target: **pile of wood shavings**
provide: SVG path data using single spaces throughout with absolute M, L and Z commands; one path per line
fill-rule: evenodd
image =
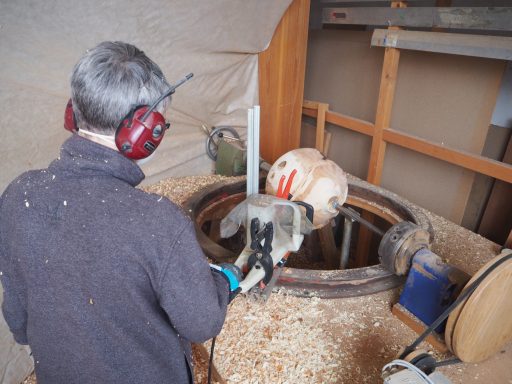
M 214 362 L 223 377 L 230 383 L 381 383 L 380 373 L 382 366 L 395 358 L 401 348 L 415 339 L 417 335 L 393 316 L 390 310 L 391 304 L 397 302 L 399 290 L 392 290 L 368 296 L 341 299 L 325 300 L 287 296 L 284 291 L 273 293 L 265 304 L 251 297 L 240 296 L 231 304 L 225 325 L 217 340 Z M 487 240 L 406 201 L 411 209 L 423 210 L 431 219 L 436 235 L 433 250 L 446 260 L 451 262 L 471 273 L 475 271 L 496 254 L 496 246 Z M 162 181 L 155 192 L 163 194 L 177 203 L 181 203 L 196 190 L 215 182 L 229 179 L 214 176 L 205 178 L 195 177 Z M 456 383 L 466 383 L 466 369 L 455 366 L 443 368 L 444 372 Z M 423 342 L 422 347 L 428 351 L 432 348 Z M 181 188 L 183 182 L 194 187 Z
M 143 190 L 150 193 L 155 193 L 166 197 L 180 206 L 193 194 L 212 184 L 219 182 L 234 183 L 245 179 L 245 176 L 237 177 L 229 177 L 218 175 L 208 175 L 204 176 L 194 176 L 166 179 L 151 185 L 142 187 Z
M 465 229 L 445 219 L 430 212 L 425 211 L 431 222 L 435 232 L 435 238 L 432 247 L 432 251 L 441 257 L 447 263 L 453 265 L 471 275 L 475 274 L 481 267 L 499 253 L 501 247 L 480 235 Z
M 239 296 L 230 306 L 223 330 L 217 339 L 214 363 L 228 383 L 375 383 L 380 381 L 381 367 L 395 357 L 401 347 L 414 339 L 414 333 L 396 320 L 390 312 L 390 303 L 396 300 L 397 290 L 364 297 L 327 300 L 315 298 L 304 299 L 287 295 L 282 292 L 274 292 L 266 303 L 249 296 Z

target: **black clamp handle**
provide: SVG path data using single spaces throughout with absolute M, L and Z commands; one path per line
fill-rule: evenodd
M 250 271 L 255 265 L 257 269 L 260 266 L 256 265 L 257 261 L 265 271 L 265 276 L 262 282 L 266 285 L 272 278 L 274 266 L 272 258 L 270 254 L 272 250 L 272 243 L 274 231 L 272 222 L 266 223 L 260 231 L 260 223 L 259 218 L 253 218 L 251 221 L 250 231 L 251 237 L 251 248 L 254 252 L 249 256 L 247 264 Z M 263 246 L 261 243 L 263 240 Z
M 302 201 L 293 201 L 298 205 L 304 207 L 306 211 L 306 216 L 312 224 L 313 221 L 314 215 L 314 210 L 313 206 L 309 204 Z

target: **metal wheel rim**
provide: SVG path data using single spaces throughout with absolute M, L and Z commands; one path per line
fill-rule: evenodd
M 333 298 L 362 296 L 394 288 L 402 284 L 405 280 L 384 269 L 380 264 L 366 267 L 341 270 L 310 270 L 285 267 L 276 285 L 285 289 L 290 294 L 302 297 L 310 297 Z M 346 201 L 352 205 L 360 206 L 392 223 L 401 220 L 408 220 L 429 231 L 433 240 L 433 231 L 430 221 L 423 211 L 415 207 L 400 197 L 381 188 L 355 180 L 349 180 L 349 197 Z M 220 204 L 231 196 L 238 194 L 239 201 L 243 200 L 246 183 L 242 181 L 234 184 L 217 183 L 193 195 L 185 202 L 184 207 L 194 222 L 198 240 L 205 254 L 217 262 L 223 262 L 230 258 L 237 257 L 235 253 L 212 241 L 201 229 L 202 212 L 209 207 L 215 207 L 215 204 Z M 263 177 L 260 181 L 260 189 L 264 184 L 265 180 Z M 364 205 L 364 201 L 372 203 Z

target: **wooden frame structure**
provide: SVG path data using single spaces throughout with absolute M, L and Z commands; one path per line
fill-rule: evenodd
M 450 148 L 438 143 L 419 137 L 395 130 L 390 127 L 390 118 L 393 105 L 394 93 L 398 72 L 398 67 L 401 48 L 386 45 L 384 57 L 375 123 L 370 122 L 327 110 L 324 117 L 319 118 L 319 122 L 326 122 L 370 136 L 372 140 L 372 145 L 367 180 L 374 184 L 380 184 L 384 157 L 387 143 L 397 145 L 408 149 L 467 169 L 512 184 L 512 165 L 467 152 Z M 312 117 L 316 117 L 324 111 L 314 108 L 322 103 L 305 101 L 303 105 L 303 114 Z M 391 8 L 406 8 L 406 1 L 392 1 Z M 396 30 L 392 33 L 400 34 L 399 27 L 391 27 L 387 30 Z M 428 34 L 436 32 L 416 32 L 416 34 Z M 507 48 L 510 44 L 509 38 L 505 38 L 507 42 Z
M 447 147 L 442 144 L 392 129 L 390 124 L 401 49 L 407 49 L 408 47 L 399 48 L 396 44 L 381 44 L 385 50 L 376 114 L 374 123 L 320 108 L 322 103 L 304 100 L 303 109 L 303 115 L 317 118 L 317 149 L 319 141 L 319 131 L 324 132 L 326 122 L 363 134 L 370 136 L 372 141 L 369 165 L 367 175 L 367 182 L 379 185 L 381 181 L 387 143 L 396 145 L 467 169 L 512 184 L 512 165 L 467 152 Z M 359 236 L 356 259 L 356 267 L 366 265 L 369 246 L 372 234 L 363 228 Z M 391 8 L 405 8 L 407 5 L 405 1 L 392 1 Z M 400 27 L 388 27 L 389 33 L 399 35 L 403 32 Z M 413 32 L 417 35 L 440 34 L 436 32 Z M 510 50 L 510 38 L 500 38 L 505 41 L 506 48 Z M 372 220 L 371 215 L 362 213 L 365 219 Z M 512 243 L 512 230 L 509 236 L 509 243 Z M 449 51 L 444 53 L 458 53 Z
M 382 43 L 385 47 L 385 52 L 375 122 L 366 121 L 328 110 L 328 104 L 310 101 L 303 101 L 303 95 L 310 0 L 293 0 L 276 31 L 268 49 L 260 54 L 259 63 L 261 119 L 261 155 L 270 163 L 289 150 L 300 147 L 300 126 L 301 114 L 317 118 L 316 147 L 325 154 L 329 133 L 324 130 L 326 122 L 372 137 L 372 143 L 367 181 L 379 185 L 381 181 L 382 171 L 387 144 L 393 144 L 512 184 L 512 165 L 467 152 L 447 147 L 439 143 L 393 129 L 390 124 L 401 49 L 411 49 L 424 50 L 415 43 L 415 48 L 399 47 L 398 40 L 415 37 L 419 34 L 427 35 L 434 32 L 416 32 L 412 34 L 394 25 L 387 29 L 388 33 L 397 34 L 397 46 Z M 495 42 L 493 54 L 509 55 L 511 50 L 509 46 L 510 38 L 502 38 Z M 407 1 L 391 1 L 391 8 L 406 9 Z M 438 0 L 437 5 L 449 5 L 449 1 Z M 455 38 L 452 33 L 448 42 L 453 45 Z M 505 22 L 505 29 L 511 25 L 508 18 Z M 477 48 L 481 53 L 485 47 L 481 44 Z M 360 244 L 369 243 L 368 239 L 361 239 Z M 434 47 L 430 44 L 430 50 L 443 48 Z M 453 50 L 445 53 L 456 54 Z M 404 11 L 394 9 L 399 13 Z M 491 37 L 485 37 L 485 42 Z M 389 0 L 382 0 L 388 4 Z
M 370 122 L 355 118 L 339 113 L 327 110 L 324 121 L 335 125 L 344 128 L 370 136 L 374 140 L 397 145 L 408 149 L 467 169 L 482 174 L 510 183 L 512 183 L 512 165 L 508 164 L 464 151 L 449 148 L 441 144 L 412 135 L 401 132 L 388 127 L 383 129 L 380 139 L 375 139 L 375 124 Z M 316 118 L 318 115 L 318 111 L 315 106 L 317 102 L 309 101 L 305 100 L 303 106 L 303 114 L 310 117 Z M 370 160 L 370 167 L 378 168 L 382 171 L 383 159 L 374 158 Z M 368 176 L 367 181 L 371 181 Z

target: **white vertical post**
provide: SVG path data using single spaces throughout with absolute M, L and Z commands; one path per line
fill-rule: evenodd
M 260 106 L 254 106 L 253 119 L 253 135 L 254 139 L 253 158 L 253 169 L 252 174 L 253 180 L 252 178 L 253 184 L 253 193 L 259 193 L 259 171 L 260 133 Z
M 247 177 L 246 181 L 247 187 L 247 197 L 253 194 L 257 194 L 259 191 L 259 164 L 260 122 L 260 106 L 255 106 L 248 110 L 247 153 Z
M 246 178 L 246 198 L 253 194 L 253 190 L 252 189 L 253 185 L 252 181 L 253 177 L 252 175 L 253 167 L 253 148 L 254 136 L 253 131 L 254 131 L 253 127 L 254 119 L 254 112 L 251 107 L 248 111 L 248 115 L 247 122 L 248 120 L 247 129 L 247 155 Z

